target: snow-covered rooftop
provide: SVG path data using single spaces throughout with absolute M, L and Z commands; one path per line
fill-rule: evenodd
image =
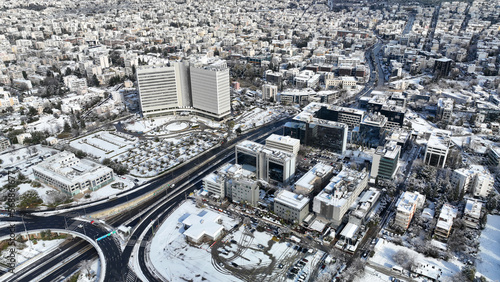
M 302 195 L 296 194 L 292 192 L 285 190 L 281 190 L 275 198 L 275 202 L 278 202 L 286 206 L 293 207 L 298 210 L 302 210 L 303 207 L 309 203 L 309 198 Z

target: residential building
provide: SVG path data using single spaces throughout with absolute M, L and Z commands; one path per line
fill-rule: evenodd
M 312 168 L 298 180 L 295 184 L 295 188 L 294 192 L 298 194 L 307 195 L 311 194 L 312 192 L 317 191 L 323 188 L 332 177 L 333 173 L 333 167 L 322 163 L 318 163 Z
M 441 210 L 436 226 L 434 233 L 435 236 L 441 239 L 442 239 L 446 240 L 449 236 L 451 231 L 454 219 L 457 217 L 458 213 L 458 209 L 455 207 L 449 204 L 444 204 L 441 209 Z
M 309 198 L 303 195 L 294 193 L 286 190 L 282 190 L 277 193 L 274 199 L 274 210 L 275 214 L 284 219 L 292 222 L 301 223 L 305 217 L 309 214 Z
M 444 121 L 451 121 L 452 116 L 453 112 L 453 104 L 454 104 L 453 100 L 448 98 L 446 99 L 440 98 L 438 101 L 437 106 L 437 110 L 436 117 L 441 120 Z
M 498 167 L 500 164 L 500 148 L 497 148 L 499 147 L 493 145 L 489 145 L 485 154 L 487 158 L 486 157 L 486 161 L 489 166 L 493 166 Z
M 460 193 L 470 193 L 476 197 L 487 197 L 493 188 L 494 182 L 494 178 L 485 166 L 475 165 L 471 165 L 470 168 L 463 168 L 454 170 L 450 178 L 451 184 L 459 189 Z
M 64 151 L 46 159 L 41 163 L 33 167 L 33 173 L 36 179 L 50 186 L 65 192 L 73 196 L 89 190 L 94 191 L 110 183 L 114 180 L 113 170 L 107 167 L 86 159 L 79 159 L 71 152 Z
M 2 86 L 1 88 L 0 86 L 0 108 L 4 108 L 11 107 L 15 105 L 18 105 L 19 103 L 18 99 L 15 97 L 11 97 L 10 93 L 8 91 L 4 91 Z
M 401 152 L 401 147 L 394 141 L 390 141 L 384 146 L 379 146 L 373 155 L 372 167 L 371 172 L 371 178 L 375 178 L 390 180 L 394 179 L 397 172 L 398 166 L 399 157 Z
M 368 174 L 364 168 L 361 172 L 343 167 L 342 171 L 332 178 L 329 184 L 314 198 L 313 205 L 313 211 L 319 215 L 331 221 L 333 226 L 339 226 L 342 222 L 344 216 L 363 190 L 367 187 L 368 179 Z
M 11 145 L 10 141 L 7 137 L 3 136 L 0 136 L 0 152 L 5 150 L 9 148 Z
M 464 211 L 463 216 L 464 223 L 467 227 L 475 229 L 479 228 L 480 221 L 481 217 L 481 212 L 483 205 L 483 203 L 477 200 L 471 199 L 467 199 L 466 204 Z
M 415 212 L 418 208 L 422 208 L 425 202 L 425 196 L 420 194 L 417 192 L 413 192 L 405 191 L 398 200 L 396 204 L 396 209 L 397 209 L 395 218 L 394 225 L 401 228 L 405 230 L 408 228 L 413 216 Z
M 278 100 L 276 98 L 277 96 L 278 87 L 276 85 L 268 84 L 264 84 L 262 87 L 262 99 L 265 100 L 275 102 Z

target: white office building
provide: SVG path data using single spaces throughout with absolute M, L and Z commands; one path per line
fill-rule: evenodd
M 64 151 L 48 158 L 41 163 L 33 167 L 33 172 L 36 179 L 50 186 L 65 192 L 73 196 L 88 190 L 94 191 L 110 183 L 114 180 L 114 175 L 112 169 L 86 159 L 79 159 L 71 152 Z
M 251 171 L 255 173 L 257 178 L 268 182 L 273 181 L 284 183 L 288 183 L 295 174 L 296 164 L 296 155 L 294 154 L 277 149 L 271 148 L 255 142 L 246 140 L 239 143 L 235 146 L 236 156 L 236 163 L 242 165 L 243 169 Z
M 283 136 L 275 134 L 272 134 L 266 139 L 265 144 L 267 147 L 281 150 L 290 153 L 294 154 L 298 154 L 298 153 L 300 149 L 300 140 L 298 139 L 292 138 L 289 136 Z
M 318 214 L 331 221 L 334 226 L 339 226 L 342 222 L 344 216 L 360 194 L 367 186 L 369 176 L 365 169 L 360 172 L 346 168 L 342 168 L 344 169 L 337 175 L 333 177 L 328 185 L 314 198 L 313 205 L 313 211 Z
M 148 117 L 164 115 L 183 106 L 182 101 L 182 95 L 180 81 L 180 73 L 179 64 L 175 64 L 169 67 L 163 66 L 152 66 L 141 68 L 137 70 L 137 78 L 141 109 L 143 116 Z
M 425 154 L 424 163 L 427 165 L 443 168 L 445 164 L 449 148 L 449 138 L 443 136 L 431 135 L 427 143 Z
M 302 195 L 298 194 L 285 190 L 281 190 L 276 196 L 274 200 L 274 210 L 275 214 L 284 219 L 292 222 L 301 223 L 304 218 L 309 214 L 309 198 Z
M 230 87 L 229 70 L 225 65 L 213 65 L 203 68 L 192 67 L 190 71 L 191 79 L 191 86 L 193 106 L 196 109 L 208 115 L 219 119 L 230 114 Z

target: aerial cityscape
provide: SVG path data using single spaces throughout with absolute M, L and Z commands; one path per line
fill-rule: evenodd
M 24 1 L 0 0 L 0 281 L 89 281 L 258 282 L 351 281 L 362 282 L 397 281 L 500 281 L 500 0 L 374 0 L 168 1 L 144 0 Z

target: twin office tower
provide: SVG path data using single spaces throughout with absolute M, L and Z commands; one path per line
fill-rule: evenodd
M 137 70 L 137 78 L 140 100 L 141 110 L 143 117 L 150 117 L 161 116 L 178 112 L 189 111 L 196 114 L 219 120 L 230 114 L 231 109 L 230 104 L 230 87 L 229 70 L 225 61 L 218 61 L 208 65 L 191 64 L 188 62 L 174 62 L 167 66 L 146 66 Z

